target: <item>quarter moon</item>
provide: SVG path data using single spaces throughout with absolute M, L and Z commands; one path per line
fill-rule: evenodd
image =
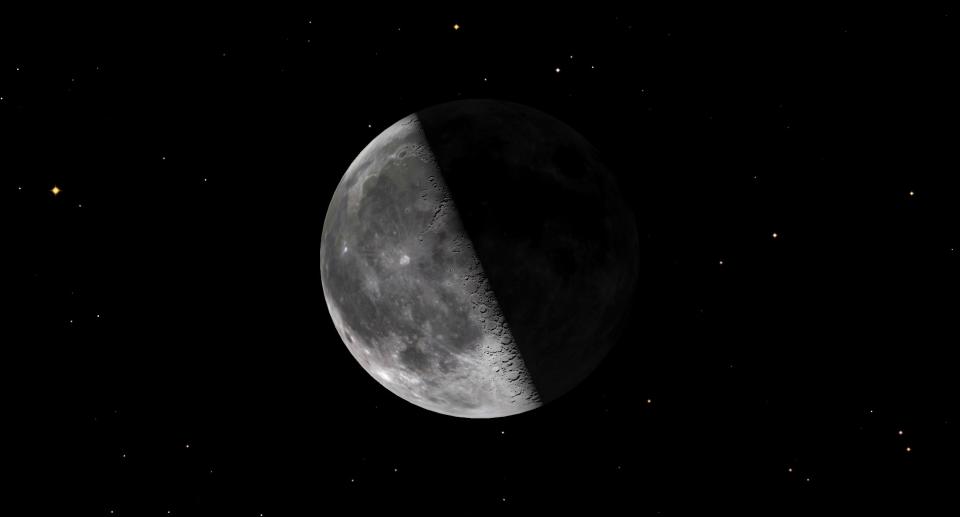
M 427 142 L 418 117 L 414 114 L 395 123 L 372 141 L 351 164 L 336 189 L 324 223 L 321 250 L 321 273 L 325 300 L 336 329 L 352 355 L 373 378 L 396 395 L 422 408 L 448 415 L 473 418 L 503 417 L 527 411 L 543 404 L 449 192 L 447 185 Z

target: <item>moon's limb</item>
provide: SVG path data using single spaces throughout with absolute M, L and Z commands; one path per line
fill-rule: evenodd
M 426 409 L 454 416 L 481 418 L 506 416 L 536 408 L 542 403 L 461 220 L 414 114 L 393 125 L 371 142 L 352 163 L 335 192 L 324 224 L 321 257 L 321 271 L 325 299 L 337 329 L 350 352 L 372 377 L 398 396 Z

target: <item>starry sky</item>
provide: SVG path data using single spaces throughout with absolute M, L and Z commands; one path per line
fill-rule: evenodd
M 348 15 L 319 7 L 305 12 L 122 13 L 0 18 L 0 201 L 3 212 L 4 320 L 5 455 L 16 468 L 6 487 L 27 497 L 32 508 L 65 507 L 75 515 L 311 515 L 342 508 L 420 512 L 552 510 L 579 507 L 655 515 L 684 514 L 694 507 L 768 514 L 821 513 L 822 509 L 956 505 L 958 389 L 954 352 L 960 303 L 960 191 L 956 179 L 958 13 L 938 7 L 914 11 L 669 12 L 583 7 L 524 13 L 495 8 L 358 10 Z M 569 123 L 597 147 L 613 167 L 640 231 L 640 278 L 623 338 L 595 373 L 570 394 L 536 411 L 504 419 L 465 421 L 423 411 L 382 389 L 352 359 L 329 318 L 319 280 L 320 233 L 329 198 L 350 162 L 378 132 L 418 109 L 459 98 L 496 98 L 530 105 Z

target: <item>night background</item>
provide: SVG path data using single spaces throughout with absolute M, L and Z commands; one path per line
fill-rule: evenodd
M 957 176 L 957 13 L 940 7 L 914 11 L 664 12 L 558 6 L 535 14 L 497 8 L 338 13 L 325 9 L 279 14 L 119 13 L 0 18 L 0 164 L 6 333 L 2 364 L 7 490 L 29 501 L 28 516 L 66 507 L 75 515 L 303 515 L 373 509 L 433 513 L 573 510 L 678 515 L 696 507 L 772 515 L 880 507 L 956 511 L 958 476 L 956 348 L 960 285 L 960 193 Z M 596 371 L 568 395 L 534 411 L 502 419 L 462 420 L 425 411 L 386 391 L 360 367 L 339 338 L 324 301 L 318 260 L 324 214 L 340 178 L 366 144 L 394 121 L 425 107 L 460 98 L 494 98 L 530 105 L 570 124 L 602 152 L 636 218 L 640 241 L 639 281 L 622 339 Z

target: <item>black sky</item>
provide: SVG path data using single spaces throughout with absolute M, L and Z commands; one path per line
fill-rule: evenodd
M 80 515 L 304 515 L 342 507 L 424 512 L 571 508 L 583 505 L 642 514 L 686 514 L 692 506 L 782 515 L 845 508 L 953 505 L 958 478 L 956 345 L 960 282 L 960 195 L 957 183 L 957 14 L 944 7 L 913 11 L 659 12 L 581 7 L 527 14 L 490 7 L 442 11 L 246 13 L 124 13 L 0 18 L 0 200 L 9 331 L 4 339 L 5 456 L 14 459 L 10 487 L 37 508 L 62 505 Z M 599 369 L 575 391 L 542 409 L 508 419 L 469 421 L 428 413 L 386 392 L 359 367 L 339 340 L 324 303 L 319 274 L 320 231 L 329 199 L 348 164 L 377 133 L 410 113 L 447 100 L 481 97 L 520 102 L 551 114 L 575 127 L 611 161 L 640 230 L 640 279 L 626 335 Z

